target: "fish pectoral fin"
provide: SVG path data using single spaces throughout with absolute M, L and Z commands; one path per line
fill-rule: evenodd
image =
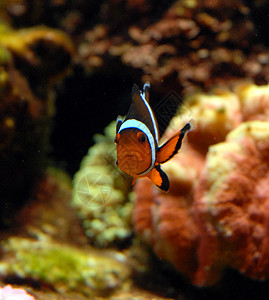
M 131 184 L 131 188 L 130 186 L 131 190 L 132 190 L 135 183 L 137 179 L 138 178 L 134 177 Z
M 185 133 L 191 130 L 191 124 L 189 123 L 187 123 L 178 133 L 171 138 L 164 144 L 159 148 L 158 147 L 157 158 L 157 162 L 161 164 L 166 162 L 170 159 L 175 155 L 176 155 L 179 150 L 181 147 L 182 141 L 184 137 Z
M 147 177 L 154 183 L 157 187 L 166 192 L 169 190 L 169 180 L 165 172 L 161 169 L 160 165 L 156 165 L 150 172 Z

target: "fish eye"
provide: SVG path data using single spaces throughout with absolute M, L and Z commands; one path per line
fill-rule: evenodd
M 137 135 L 138 141 L 141 143 L 145 143 L 147 139 L 145 134 L 141 132 L 138 132 Z

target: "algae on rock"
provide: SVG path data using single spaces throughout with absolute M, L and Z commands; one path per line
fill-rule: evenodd
M 108 255 L 98 253 L 94 250 L 82 250 L 77 248 L 62 244 L 53 241 L 45 235 L 40 235 L 38 241 L 20 237 L 11 237 L 2 243 L 2 247 L 3 255 L 0 264 L 0 277 L 4 279 L 10 276 L 13 278 L 17 277 L 25 281 L 30 279 L 34 281 L 44 283 L 50 285 L 60 293 L 73 292 L 84 294 L 89 296 L 108 295 L 114 291 L 128 286 L 129 268 L 123 263 Z

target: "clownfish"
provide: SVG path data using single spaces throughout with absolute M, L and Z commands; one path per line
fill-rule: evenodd
M 160 165 L 170 160 L 173 156 L 177 154 L 180 148 L 185 134 L 192 129 L 191 123 L 187 123 L 181 130 L 161 146 L 158 146 L 159 138 L 159 134 L 158 125 L 154 114 L 149 104 L 149 91 L 150 85 L 148 82 L 143 85 L 143 92 L 139 90 L 139 87 L 135 84 L 133 85 L 132 94 L 132 103 L 124 121 L 119 115 L 116 122 L 116 136 L 115 140 L 117 151 L 117 159 L 116 164 L 125 173 L 133 177 L 132 187 L 138 177 L 147 177 L 160 189 L 167 192 L 169 188 L 169 180 L 165 172 L 161 169 Z

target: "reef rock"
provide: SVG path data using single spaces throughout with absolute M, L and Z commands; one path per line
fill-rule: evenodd
M 72 191 L 71 179 L 63 172 L 53 168 L 48 168 L 48 169 L 34 186 L 30 197 L 26 206 L 17 213 L 12 225 L 13 230 L 19 235 L 39 238 L 39 235 L 45 235 L 60 242 L 77 246 L 83 246 L 87 245 L 87 240 L 81 227 L 80 221 L 70 203 L 71 199 Z
M 71 180 L 66 174 L 57 170 L 50 168 L 34 187 L 32 194 L 26 206 L 18 212 L 10 230 L 2 231 L 0 235 L 1 242 L 0 283 L 17 285 L 28 290 L 38 299 L 68 299 L 79 300 L 97 297 L 108 297 L 114 294 L 128 291 L 132 288 L 131 271 L 127 259 L 127 255 L 114 250 L 95 250 L 89 245 L 78 218 L 70 202 L 72 193 L 71 188 Z
M 0 44 L 8 50 L 12 56 L 14 65 L 23 75 L 28 81 L 28 83 L 33 92 L 40 98 L 46 98 L 51 93 L 50 88 L 57 82 L 65 76 L 69 69 L 74 48 L 72 43 L 68 36 L 61 31 L 45 27 L 45 26 L 34 27 L 25 29 L 15 30 L 4 24 L 0 24 L 1 35 L 0 36 Z
M 78 46 L 78 61 L 90 71 L 103 70 L 113 72 L 113 62 L 121 63 L 121 67 L 129 68 L 136 74 L 145 81 L 150 80 L 151 84 L 164 95 L 174 88 L 183 93 L 189 94 L 199 89 L 208 90 L 213 86 L 219 85 L 224 86 L 234 86 L 235 82 L 246 80 L 252 80 L 260 84 L 265 84 L 268 80 L 268 53 L 255 36 L 255 26 L 249 17 L 251 13 L 248 7 L 241 0 L 231 1 L 197 1 L 179 0 L 170 4 L 161 4 L 154 1 L 139 1 L 140 5 L 135 5 L 136 1 L 106 1 L 100 7 L 101 21 L 91 30 L 84 32 Z M 128 19 L 123 20 L 127 10 Z M 124 6 L 125 13 L 121 13 Z
M 112 252 L 108 255 L 98 253 L 94 250 L 84 250 L 59 243 L 52 240 L 44 236 L 38 240 L 16 237 L 11 237 L 2 244 L 2 258 L 0 264 L 0 276 L 1 280 L 8 280 L 8 278 L 19 278 L 21 282 L 31 280 L 41 285 L 45 284 L 56 290 L 59 294 L 72 293 L 84 294 L 90 296 L 98 296 L 111 294 L 116 290 L 123 289 L 128 286 L 129 268 L 120 260 L 124 260 L 124 256 L 118 253 L 112 257 Z
M 235 93 L 220 93 L 213 95 L 194 95 L 186 103 L 189 113 L 173 118 L 164 136 L 170 136 L 190 117 L 196 120 L 197 128 L 188 134 L 188 144 L 184 141 L 182 150 L 175 158 L 163 166 L 171 182 L 171 190 L 166 194 L 157 189 L 146 179 L 140 179 L 135 188 L 135 203 L 133 217 L 135 230 L 141 238 L 151 245 L 155 253 L 161 258 L 170 261 L 174 267 L 187 277 L 195 284 L 204 286 L 213 284 L 220 279 L 224 269 L 228 267 L 235 269 L 251 278 L 260 279 L 269 278 L 268 267 L 269 255 L 268 228 L 269 220 L 268 216 L 269 140 L 269 120 L 266 108 L 269 102 L 268 86 L 257 87 L 253 85 L 239 87 Z
M 0 28 L 0 99 L 0 170 L 1 174 L 0 181 L 0 195 L 1 201 L 0 224 L 8 224 L 14 212 L 22 206 L 31 188 L 47 166 L 47 156 L 49 149 L 49 135 L 54 109 L 52 85 L 63 76 L 59 76 L 67 71 L 70 63 L 71 47 L 71 42 L 66 36 L 48 28 L 33 28 L 16 31 L 1 23 Z M 56 60 L 60 63 L 58 67 Z M 50 53 L 46 50 L 50 48 Z

